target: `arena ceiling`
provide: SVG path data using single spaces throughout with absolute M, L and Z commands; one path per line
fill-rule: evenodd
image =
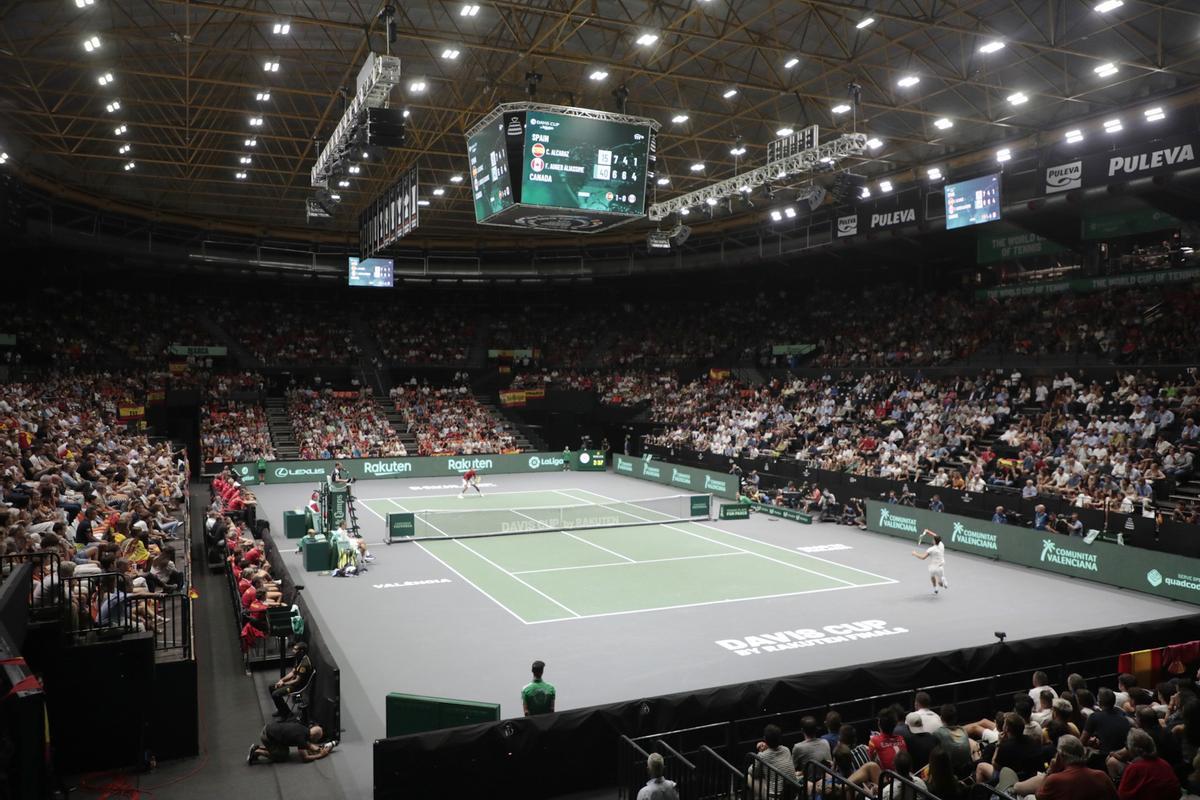
M 664 124 L 658 147 L 661 199 L 734 174 L 733 144 L 739 136 L 747 149 L 735 166 L 759 165 L 778 128 L 819 124 L 824 138 L 857 128 L 882 142 L 854 170 L 873 177 L 915 175 L 936 161 L 1005 145 L 1032 146 L 1073 123 L 1190 95 L 1200 80 L 1200 7 L 1194 0 L 873 0 L 855 3 L 785 0 L 486 0 L 476 3 L 395 1 L 397 36 L 391 52 L 401 58 L 405 77 L 391 104 L 409 109 L 407 145 L 364 171 L 347 191 L 334 229 L 354 231 L 358 210 L 409 165 L 419 165 L 424 188 L 420 238 L 493 241 L 511 234 L 474 225 L 469 184 L 450 181 L 466 172 L 464 131 L 495 104 L 526 98 L 528 72 L 540 73 L 537 100 L 615 110 L 614 89 L 628 87 L 628 112 L 653 117 Z M 266 232 L 305 228 L 304 204 L 318 144 L 339 120 L 344 101 L 338 89 L 351 87 L 368 51 L 386 47 L 380 0 L 3 0 L 0 4 L 0 146 L 12 155 L 7 165 L 36 185 L 110 207 L 178 221 L 184 216 L 215 228 L 245 225 Z M 837 113 L 853 82 L 862 88 L 858 108 Z M 427 84 L 424 93 L 409 90 L 418 77 Z

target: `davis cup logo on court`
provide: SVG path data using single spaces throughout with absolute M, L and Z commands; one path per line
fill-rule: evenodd
M 1098 558 L 1096 554 L 1061 547 L 1049 539 L 1044 539 L 1040 561 L 1090 572 L 1098 572 Z
M 880 509 L 879 528 L 892 528 L 890 529 L 916 534 L 917 532 L 917 524 L 915 519 L 910 517 L 896 515 L 885 508 Z
M 1045 174 L 1046 193 L 1052 193 L 1081 188 L 1082 176 L 1082 161 L 1076 161 L 1065 164 L 1048 167 Z
M 952 542 L 994 551 L 998 551 L 998 536 L 981 531 L 972 530 L 959 522 L 954 522 L 951 540 Z
M 741 639 L 722 639 L 715 642 L 718 646 L 739 656 L 746 656 L 805 648 L 908 633 L 908 629 L 901 627 L 891 627 L 883 620 L 866 620 L 840 624 L 829 625 L 819 629 L 806 628 L 748 635 Z

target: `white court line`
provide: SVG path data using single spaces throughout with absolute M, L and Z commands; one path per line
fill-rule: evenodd
M 782 598 L 817 593 L 848 590 L 884 584 L 864 584 L 856 585 L 852 584 L 845 586 L 835 586 L 819 589 L 802 590 L 784 593 L 749 597 L 742 597 L 639 609 L 582 615 L 578 617 L 569 617 L 538 620 L 525 623 L 530 625 L 614 616 L 620 616 L 651 612 L 735 603 L 758 600 Z M 732 553 L 731 555 L 740 555 L 740 553 Z
M 724 553 L 713 553 L 700 555 L 651 559 L 640 561 L 616 562 L 602 564 L 584 565 L 517 571 L 513 572 L 514 575 L 532 574 L 576 570 L 590 569 L 606 567 L 625 567 L 634 564 L 646 564 L 676 561 L 702 559 L 718 557 L 736 557 L 748 554 L 741 552 L 728 552 Z
M 578 618 L 582 616 L 521 578 L 497 564 L 469 546 L 459 539 L 452 538 L 436 526 L 425 520 L 425 524 L 430 526 L 436 531 L 470 552 L 496 569 L 512 578 L 574 616 Z M 391 502 L 403 511 L 407 511 L 406 508 L 393 500 Z
M 815 556 L 805 553 L 804 557 L 824 562 L 837 567 L 873 577 L 879 579 L 880 583 L 864 584 L 859 585 L 869 586 L 896 583 L 897 580 L 861 569 L 845 565 L 828 559 Z M 763 541 L 747 536 L 731 532 L 702 523 L 688 523 L 759 544 L 781 550 L 794 555 L 794 551 L 786 547 Z M 569 490 L 583 492 L 608 500 L 616 502 L 623 502 L 586 489 Z
M 571 538 L 585 544 L 589 545 L 609 554 L 620 558 L 629 563 L 636 563 L 636 561 L 622 554 L 582 538 L 566 530 L 560 530 L 555 532 L 562 533 Z M 543 522 L 520 511 L 515 509 L 507 509 L 510 511 L 545 527 L 548 529 L 552 527 Z
M 396 497 L 391 496 L 387 497 L 378 497 L 366 498 L 355 496 L 355 500 L 389 500 L 393 501 L 398 499 L 411 500 L 409 501 L 427 498 L 457 497 L 460 493 L 432 495 L 422 494 L 407 495 Z M 555 490 L 543 489 L 541 490 L 517 490 L 502 492 L 490 492 L 485 495 L 479 495 L 482 497 L 517 495 L 535 493 L 539 494 L 546 493 L 550 493 Z
M 721 542 L 694 532 L 663 522 L 658 522 L 659 526 L 672 530 L 712 543 L 717 544 L 785 566 L 803 572 L 850 586 L 857 586 L 861 585 L 792 563 Z M 643 517 L 626 510 L 624 513 L 647 522 L 656 522 L 651 518 Z M 577 491 L 584 491 L 613 502 L 625 502 L 586 490 L 573 490 Z M 709 529 L 724 533 L 721 529 L 711 528 Z M 793 552 L 784 548 L 786 552 Z

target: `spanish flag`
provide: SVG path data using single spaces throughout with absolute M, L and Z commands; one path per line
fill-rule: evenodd
M 1154 687 L 1159 681 L 1163 669 L 1161 649 L 1156 648 L 1152 650 L 1144 650 L 1125 653 L 1118 657 L 1118 672 L 1133 674 L 1137 679 L 1139 687 Z

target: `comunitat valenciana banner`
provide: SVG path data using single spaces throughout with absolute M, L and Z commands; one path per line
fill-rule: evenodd
M 736 480 L 733 476 L 699 468 L 682 466 L 663 461 L 648 459 L 639 459 L 617 454 L 613 461 L 615 473 L 694 491 L 706 492 L 729 499 L 735 499 L 738 487 Z
M 1097 540 L 1089 545 L 1081 538 L 942 513 L 867 500 L 868 530 L 907 539 L 915 545 L 920 532 L 927 528 L 939 534 L 947 548 L 989 557 L 998 560 L 1200 605 L 1200 560 L 1136 547 L 1119 545 Z M 928 537 L 921 546 L 929 545 Z
M 497 474 L 560 471 L 564 469 L 563 453 L 532 453 L 361 459 L 344 459 L 339 461 L 353 479 L 441 477 L 459 475 L 473 469 L 482 476 L 492 472 Z M 331 473 L 335 462 L 331 460 L 310 461 L 273 461 L 267 463 L 265 484 L 321 481 Z M 245 485 L 259 482 L 255 462 L 232 464 L 232 470 Z

